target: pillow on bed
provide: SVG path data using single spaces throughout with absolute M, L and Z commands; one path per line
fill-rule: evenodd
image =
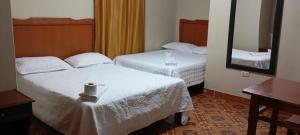
M 30 57 L 16 58 L 16 68 L 19 74 L 23 75 L 36 73 L 49 72 L 55 71 L 66 70 L 72 68 L 71 66 L 62 60 L 56 57 L 50 56 L 46 56 L 44 57 Z
M 207 51 L 207 47 L 197 47 L 192 49 L 192 53 L 194 54 L 207 55 L 208 54 Z
M 79 68 L 86 67 L 98 64 L 109 64 L 114 62 L 109 58 L 99 53 L 94 53 L 90 52 L 92 53 L 85 53 L 72 56 L 64 60 L 71 65 L 76 68 Z
M 189 52 L 189 53 L 191 52 L 193 48 L 197 47 L 196 45 L 187 43 L 177 42 L 171 42 L 173 43 L 169 43 L 162 46 L 163 48 L 168 49 L 178 50 L 180 51 Z

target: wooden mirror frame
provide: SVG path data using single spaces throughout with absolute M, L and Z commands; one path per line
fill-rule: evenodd
M 280 40 L 280 36 L 282 20 L 283 10 L 284 4 L 284 0 L 277 0 L 276 7 L 275 18 L 273 30 L 273 35 L 272 50 L 269 69 L 262 69 L 245 66 L 236 64 L 232 64 L 232 52 L 233 46 L 234 32 L 235 22 L 236 8 L 237 0 L 232 0 L 231 7 L 230 19 L 229 30 L 228 44 L 227 55 L 227 59 L 226 66 L 227 68 L 243 70 L 243 71 L 247 71 L 261 73 L 265 74 L 274 75 L 276 72 L 277 61 L 278 55 L 279 46 Z

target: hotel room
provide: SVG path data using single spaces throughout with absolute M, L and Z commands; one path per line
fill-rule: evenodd
M 300 54 L 300 31 L 299 0 L 161 0 L 25 0 L 0 0 L 0 135 L 7 135 L 196 135 L 286 135 L 296 135 L 300 133 Z

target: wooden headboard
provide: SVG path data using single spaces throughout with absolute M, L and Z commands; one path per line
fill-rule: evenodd
M 14 19 L 13 22 L 14 40 L 16 57 L 25 57 L 48 56 L 56 56 L 63 59 L 72 55 L 86 52 L 90 52 L 94 50 L 94 19 L 89 19 L 75 20 L 67 18 L 31 18 L 26 20 Z
M 180 20 L 179 41 L 182 42 L 191 43 L 200 46 L 205 46 L 207 45 L 208 29 L 208 20 L 188 20 L 182 19 Z

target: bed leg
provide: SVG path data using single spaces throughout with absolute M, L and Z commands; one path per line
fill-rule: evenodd
M 174 119 L 176 125 L 183 125 L 181 126 L 187 125 L 190 121 L 190 117 L 189 117 L 187 112 L 182 112 L 178 113 L 175 113 L 175 119 L 174 117 L 175 121 Z
M 198 84 L 193 86 L 188 87 L 188 90 L 191 96 L 195 96 L 199 94 L 202 94 L 204 90 L 204 82 L 200 83 L 202 84 Z
M 177 112 L 179 113 L 175 113 L 175 124 L 177 125 L 181 125 L 181 121 L 183 113 L 181 112 Z

